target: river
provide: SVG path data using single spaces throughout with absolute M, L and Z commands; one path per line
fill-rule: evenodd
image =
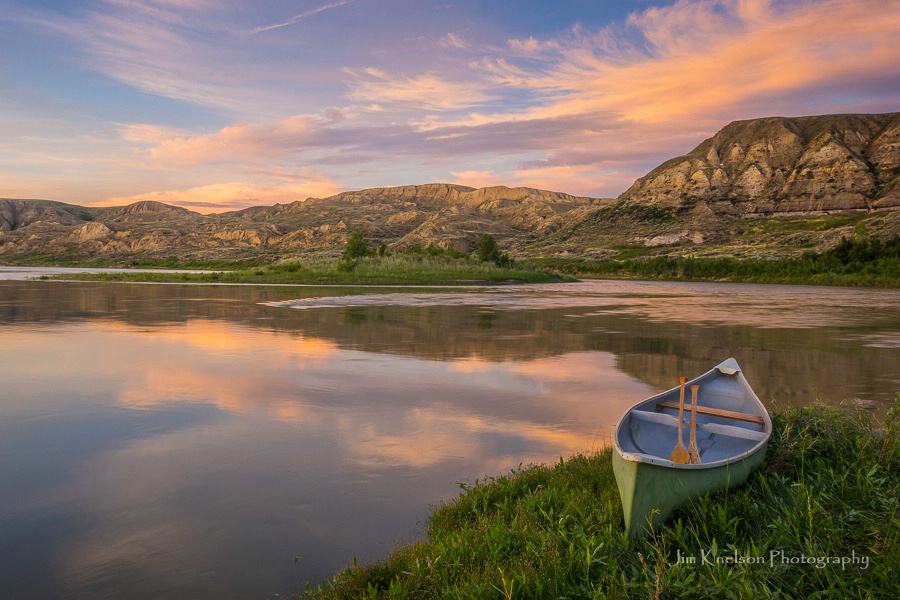
M 470 288 L 383 288 L 87 283 L 30 280 L 17 270 L 0 285 L 0 598 L 244 599 L 296 594 L 307 581 L 318 584 L 355 558 L 363 562 L 385 555 L 395 545 L 422 536 L 431 507 L 458 495 L 460 483 L 601 448 L 617 419 L 629 405 L 733 356 L 769 408 L 824 402 L 851 402 L 867 410 L 889 405 L 900 387 L 900 292 L 880 290 L 732 284 L 593 281 L 572 284 Z

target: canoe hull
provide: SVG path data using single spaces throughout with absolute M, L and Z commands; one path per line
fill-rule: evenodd
M 764 460 L 772 426 L 768 412 L 751 388 L 734 359 L 728 359 L 707 372 L 688 382 L 687 386 L 696 385 L 699 392 L 696 419 L 700 464 L 673 463 L 670 455 L 677 439 L 679 387 L 673 388 L 637 403 L 625 413 L 616 428 L 612 463 L 622 503 L 626 533 L 632 537 L 641 536 L 665 521 L 677 507 L 704 494 L 745 483 L 749 475 Z M 682 428 L 686 434 L 690 417 L 685 413 Z
M 762 446 L 754 453 L 737 461 L 705 469 L 682 470 L 654 464 L 626 460 L 618 452 L 613 452 L 613 468 L 622 503 L 625 529 L 631 538 L 646 534 L 661 524 L 680 506 L 707 493 L 741 485 L 745 483 L 750 473 L 764 461 L 767 446 Z

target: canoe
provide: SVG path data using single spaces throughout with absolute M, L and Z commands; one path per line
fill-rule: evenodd
M 687 383 L 683 415 L 684 445 L 688 445 L 691 414 L 691 386 L 699 384 L 696 415 L 696 446 L 699 451 L 700 464 L 676 463 L 670 459 L 678 439 L 678 425 L 680 386 L 637 403 L 625 413 L 616 427 L 614 439 L 613 468 L 622 502 L 626 532 L 631 537 L 636 537 L 659 525 L 679 506 L 708 492 L 743 484 L 753 469 L 763 461 L 772 429 L 771 418 L 732 357 Z

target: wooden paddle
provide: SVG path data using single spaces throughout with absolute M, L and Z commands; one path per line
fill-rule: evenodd
M 689 457 L 688 452 L 683 443 L 682 433 L 684 402 L 685 387 L 686 377 L 679 378 L 680 386 L 679 412 L 678 425 L 678 438 L 677 443 L 670 456 L 670 460 L 674 463 L 684 464 L 688 463 Z
M 692 396 L 691 411 L 690 434 L 690 440 L 688 448 L 689 460 L 689 464 L 700 464 L 700 457 L 696 439 L 696 413 L 699 385 L 691 385 Z

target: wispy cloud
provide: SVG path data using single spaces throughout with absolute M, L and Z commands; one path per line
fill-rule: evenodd
M 251 35 L 293 25 L 307 18 L 328 10 L 340 7 L 351 3 L 355 0 L 342 0 L 322 5 L 299 14 L 283 22 L 274 24 L 257 27 L 250 31 Z
M 372 110 L 382 111 L 388 108 L 394 111 L 405 108 L 417 111 L 446 111 L 465 110 L 496 99 L 498 95 L 492 91 L 487 82 L 470 79 L 451 80 L 434 73 L 427 73 L 409 77 L 397 76 L 372 67 L 361 70 L 345 69 L 344 71 L 354 78 L 353 89 L 345 97 Z
M 121 126 L 121 136 L 148 147 L 147 157 L 152 160 L 171 165 L 216 164 L 234 162 L 249 164 L 256 164 L 313 148 L 322 145 L 320 138 L 328 121 L 304 115 L 296 115 L 266 124 L 239 123 L 230 125 L 212 133 L 192 134 L 146 124 L 134 124 Z
M 40 194 L 42 178 L 89 195 L 114 180 L 117 186 L 105 195 L 116 198 L 154 197 L 173 201 L 228 204 L 225 193 L 245 200 L 277 198 L 282 186 L 352 188 L 442 180 L 541 187 L 582 195 L 615 196 L 661 161 L 687 151 L 732 120 L 773 115 L 898 111 L 900 104 L 900 3 L 877 0 L 682 0 L 637 11 L 614 22 L 574 25 L 566 31 L 535 26 L 519 36 L 506 34 L 502 22 L 472 24 L 483 16 L 455 5 L 419 0 L 404 3 L 403 19 L 372 3 L 355 3 L 354 13 L 367 27 L 357 29 L 331 18 L 349 13 L 335 10 L 302 35 L 251 35 L 288 27 L 356 0 L 327 0 L 284 21 L 272 6 L 249 0 L 108 0 L 59 14 L 35 7 L 21 12 L 0 10 L 0 19 L 52 39 L 71 52 L 66 63 L 113 81 L 149 109 L 132 112 L 118 103 L 114 125 L 99 107 L 90 126 L 61 120 L 71 89 L 41 97 L 42 89 L 0 79 L 13 93 L 0 97 L 0 115 L 14 115 L 0 124 L 0 175 L 10 193 Z M 54 120 L 43 112 L 23 114 L 34 106 L 54 106 Z M 53 177 L 34 177 L 44 163 L 56 166 Z M 354 43 L 333 43 L 338 30 Z M 243 181 L 258 187 L 242 194 Z

